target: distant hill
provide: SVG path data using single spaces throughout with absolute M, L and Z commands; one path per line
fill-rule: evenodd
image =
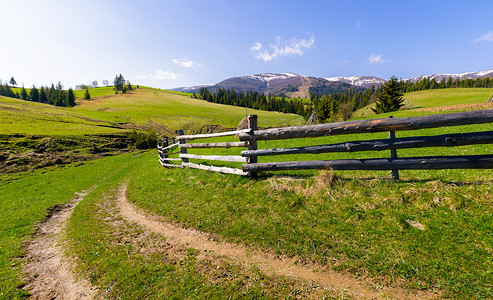
M 348 76 L 346 77 L 337 77 L 325 78 L 326 80 L 331 81 L 338 82 L 342 82 L 350 84 L 354 86 L 365 88 L 369 88 L 372 86 L 378 87 L 386 82 L 386 80 L 378 77 L 372 76 Z
M 263 73 L 261 74 L 254 74 L 245 76 L 228 78 L 214 85 L 207 85 L 184 88 L 179 88 L 173 89 L 174 91 L 191 92 L 198 92 L 201 87 L 207 87 L 209 91 L 213 93 L 220 88 L 232 89 L 245 92 L 250 91 L 255 91 L 260 93 L 282 95 L 297 98 L 308 98 L 310 95 L 310 90 L 328 91 L 328 93 L 343 92 L 352 89 L 358 90 L 362 88 L 366 88 L 371 86 L 373 81 L 376 86 L 381 84 L 386 81 L 376 77 L 362 76 L 325 78 L 308 76 L 301 75 L 293 73 Z
M 451 74 L 445 73 L 440 74 L 424 75 L 406 79 L 415 82 L 421 79 L 425 78 L 434 79 L 438 82 L 442 80 L 443 79 L 447 80 L 450 76 L 453 80 L 460 78 L 461 79 L 472 79 L 483 78 L 488 77 L 493 78 L 493 70 L 483 70 L 485 71 L 480 71 L 470 72 Z
M 387 80 L 373 76 L 356 76 L 334 77 L 324 78 L 320 77 L 306 76 L 293 73 L 263 73 L 229 78 L 215 84 L 203 85 L 188 87 L 175 88 L 174 91 L 197 93 L 202 87 L 206 87 L 212 94 L 220 88 L 232 89 L 245 92 L 250 91 L 255 91 L 260 93 L 282 95 L 297 98 L 309 98 L 311 92 L 315 92 L 319 94 L 329 94 L 346 91 L 352 89 L 356 91 L 372 87 L 373 86 L 377 87 L 385 83 Z M 443 79 L 448 79 L 450 76 L 454 80 L 458 78 L 465 79 L 472 79 L 488 77 L 493 78 L 493 70 L 480 71 L 451 74 L 444 73 L 440 74 L 424 75 L 406 79 L 415 82 L 424 78 L 434 79 L 438 82 Z

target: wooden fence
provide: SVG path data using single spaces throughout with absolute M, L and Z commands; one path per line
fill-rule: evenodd
M 399 180 L 398 170 L 441 169 L 493 169 L 493 154 L 483 155 L 448 156 L 402 157 L 398 157 L 396 150 L 401 149 L 432 147 L 445 147 L 493 143 L 493 131 L 447 134 L 432 136 L 426 136 L 395 138 L 395 131 L 402 131 L 476 124 L 493 123 L 493 110 L 477 111 L 417 117 L 378 119 L 353 121 L 314 125 L 297 126 L 257 130 L 257 116 L 249 116 L 249 129 L 231 132 L 199 135 L 183 135 L 182 130 L 178 138 L 180 142 L 172 145 L 158 147 L 161 165 L 168 167 L 172 166 L 197 168 L 226 173 L 255 176 L 260 171 L 297 170 L 306 169 L 359 170 L 391 170 L 393 179 Z M 257 149 L 257 140 L 274 140 L 343 135 L 375 132 L 389 132 L 389 139 L 383 139 L 352 141 L 334 144 L 289 148 Z M 381 151 L 390 150 L 390 158 L 301 161 L 258 163 L 256 159 L 260 156 L 270 156 L 290 154 L 371 151 Z M 248 147 L 248 150 L 242 151 L 240 156 L 208 156 L 187 154 L 187 148 L 210 148 L 213 147 Z M 229 168 L 198 165 L 190 163 L 188 159 L 202 159 L 243 162 L 242 170 Z M 186 144 L 185 140 L 229 135 L 238 134 L 240 142 L 220 143 L 206 143 Z M 169 159 L 165 150 L 173 146 L 177 146 L 181 149 L 179 158 Z M 168 160 L 182 160 L 181 165 L 169 164 Z
M 235 162 L 247 163 L 256 162 L 256 158 L 249 158 L 241 156 L 223 155 L 206 155 L 188 154 L 186 149 L 197 148 L 222 148 L 243 147 L 252 150 L 256 150 L 251 146 L 256 144 L 256 142 L 230 142 L 208 143 L 188 143 L 185 141 L 189 140 L 236 135 L 243 133 L 248 133 L 257 129 L 257 115 L 250 115 L 248 118 L 248 129 L 233 131 L 208 134 L 188 135 L 184 135 L 182 130 L 179 131 L 176 139 L 178 143 L 169 144 L 169 140 L 161 140 L 158 146 L 159 159 L 162 166 L 167 167 L 186 167 L 239 175 L 252 176 L 252 174 L 236 168 L 203 165 L 190 162 L 190 159 L 218 161 Z M 179 153 L 179 158 L 169 158 L 170 155 Z M 181 161 L 181 164 L 173 164 L 172 161 Z M 174 153 L 175 149 L 180 149 Z

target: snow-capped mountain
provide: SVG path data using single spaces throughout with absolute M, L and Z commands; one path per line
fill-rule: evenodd
M 203 87 L 207 88 L 213 86 L 213 84 L 205 84 L 201 85 L 188 87 L 180 87 L 172 89 L 174 91 L 185 92 L 190 93 L 195 92 L 201 88 Z
M 434 79 L 438 82 L 442 80 L 443 79 L 447 80 L 450 77 L 454 80 L 458 78 L 463 79 L 472 79 L 488 77 L 493 78 L 493 69 L 491 70 L 487 70 L 471 72 L 460 73 L 452 74 L 444 73 L 440 74 L 424 75 L 406 79 L 415 82 L 421 79 L 425 78 Z
M 331 81 L 348 83 L 352 85 L 364 88 L 369 88 L 372 86 L 378 87 L 386 82 L 386 80 L 378 77 L 372 76 L 347 76 L 345 77 L 337 77 L 325 78 L 326 80 Z
M 192 92 L 197 93 L 201 87 L 207 87 L 211 93 L 220 88 L 232 89 L 245 92 L 254 91 L 261 93 L 281 95 L 285 95 L 289 97 L 295 97 L 306 98 L 310 97 L 310 90 L 320 93 L 329 93 L 344 92 L 351 89 L 358 90 L 369 88 L 372 86 L 378 87 L 386 82 L 386 80 L 375 76 L 355 76 L 333 77 L 323 78 L 319 77 L 307 76 L 294 73 L 263 73 L 229 78 L 213 85 L 205 85 L 173 89 L 177 91 Z M 454 74 L 438 74 L 419 76 L 411 78 L 405 80 L 417 81 L 423 78 L 435 78 L 436 81 L 446 80 L 451 76 L 453 80 L 457 78 L 470 79 L 489 77 L 493 78 L 493 70 L 485 70 L 483 71 L 469 72 Z
M 210 92 L 214 92 L 220 88 L 232 89 L 245 92 L 254 91 L 261 93 L 281 95 L 285 95 L 289 97 L 296 97 L 305 98 L 310 96 L 310 88 L 318 88 L 322 87 L 334 92 L 343 92 L 356 87 L 357 89 L 363 87 L 351 85 L 349 82 L 334 80 L 328 80 L 324 78 L 307 76 L 293 73 L 263 73 L 229 78 L 211 86 L 207 86 Z M 198 92 L 201 86 L 193 88 L 181 88 L 173 90 L 191 92 Z

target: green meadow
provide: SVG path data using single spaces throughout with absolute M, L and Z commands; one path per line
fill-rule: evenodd
M 78 274 L 87 278 L 100 289 L 100 296 L 111 299 L 133 299 L 152 298 L 199 299 L 223 298 L 242 299 L 294 299 L 306 297 L 333 299 L 351 299 L 351 293 L 327 290 L 321 295 L 316 286 L 286 278 L 267 275 L 260 269 L 244 269 L 233 263 L 224 263 L 217 268 L 192 249 L 185 249 L 179 259 L 166 255 L 164 237 L 149 236 L 136 226 L 125 222 L 116 213 L 114 198 L 119 184 L 128 183 L 128 199 L 137 206 L 176 224 L 210 233 L 216 240 L 233 242 L 327 266 L 350 276 L 371 279 L 375 290 L 382 286 L 398 286 L 410 291 L 427 291 L 439 298 L 466 299 L 493 299 L 493 170 L 448 170 L 400 171 L 401 181 L 391 181 L 390 171 L 294 171 L 261 173 L 258 180 L 191 169 L 169 169 L 160 167 L 155 149 L 20 173 L 14 178 L 1 181 L 7 174 L 0 174 L 0 299 L 23 299 L 28 295 L 22 288 L 23 243 L 31 238 L 37 225 L 54 205 L 68 202 L 77 192 L 94 188 L 76 208 L 69 220 L 66 234 L 67 254 L 76 261 Z M 157 89 L 141 88 L 127 94 L 107 94 L 82 102 L 73 108 L 63 108 L 0 97 L 0 135 L 51 135 L 125 134 L 133 128 L 161 127 L 171 131 L 183 128 L 194 133 L 212 124 L 234 129 L 245 114 L 245 108 L 220 105 Z M 404 95 L 416 108 L 376 116 L 360 111 L 354 116 L 366 118 L 406 117 L 462 111 L 461 107 L 427 112 L 420 109 L 483 103 L 492 95 L 493 89 L 449 89 L 415 92 Z M 329 137 L 258 142 L 258 148 L 294 147 L 389 137 L 387 132 Z M 319 160 L 388 157 L 389 151 L 292 155 L 259 157 L 259 162 L 299 160 Z M 493 145 L 473 145 L 457 147 L 398 150 L 398 156 L 493 154 Z M 260 128 L 304 124 L 301 116 L 250 110 L 247 114 L 257 114 Z M 492 130 L 492 124 L 484 124 L 396 133 L 397 137 Z M 241 148 L 227 149 L 192 149 L 188 153 L 240 155 Z M 215 138 L 196 142 L 233 141 L 233 138 Z M 214 164 L 241 168 L 241 164 L 213 162 Z
M 228 128 L 236 128 L 241 119 L 246 115 L 245 108 L 217 104 L 195 99 L 172 92 L 162 90 L 146 88 L 141 88 L 129 93 L 116 95 L 112 97 L 87 101 L 82 102 L 75 110 L 89 117 L 119 123 L 132 122 L 140 125 L 144 125 L 153 122 L 174 130 L 193 128 L 210 125 L 218 125 Z M 261 120 L 259 126 L 283 126 L 303 124 L 303 118 L 297 115 L 248 109 L 248 114 L 257 114 Z
M 446 108 L 448 106 L 484 104 L 493 94 L 493 88 L 451 88 L 449 89 L 441 89 L 418 91 L 404 94 L 404 98 L 413 104 L 414 108 L 412 110 L 410 103 L 405 103 L 404 109 L 410 109 L 412 115 L 413 110 L 437 108 L 440 107 L 444 107 L 443 110 L 456 111 L 465 110 L 465 108 L 454 107 Z M 371 109 L 369 109 L 375 105 L 370 105 L 355 112 L 354 111 L 353 117 L 358 118 L 362 117 L 369 118 L 375 118 L 375 115 Z M 401 111 L 392 113 L 396 116 L 402 115 L 406 115 L 408 112 Z M 421 113 L 417 113 L 417 115 L 421 115 Z

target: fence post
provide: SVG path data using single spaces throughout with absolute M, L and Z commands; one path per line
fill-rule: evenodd
M 252 129 L 252 131 L 258 130 L 257 129 L 257 115 L 249 115 L 248 118 L 248 128 Z M 253 141 L 249 141 L 248 151 L 249 150 L 257 150 L 257 141 L 255 140 L 251 140 Z M 248 163 L 257 163 L 258 160 L 257 156 L 252 156 L 254 157 L 250 157 Z M 250 178 L 254 179 L 257 178 L 257 172 L 250 172 Z
M 392 176 L 393 180 L 398 181 L 399 181 L 399 171 L 396 169 L 392 169 Z M 390 150 L 391 160 L 398 158 L 397 157 L 397 153 L 396 149 L 392 149 Z M 391 141 L 395 139 L 395 131 L 389 131 L 389 138 Z M 389 116 L 389 118 L 393 118 L 393 116 Z
M 183 154 L 187 154 L 187 149 L 185 148 L 181 148 L 181 153 Z M 185 144 L 186 142 L 186 140 L 184 139 L 179 139 L 179 144 Z M 189 161 L 189 159 L 187 158 L 182 158 L 183 163 L 188 163 Z M 184 133 L 182 129 L 181 128 L 178 132 L 178 135 L 184 135 Z

